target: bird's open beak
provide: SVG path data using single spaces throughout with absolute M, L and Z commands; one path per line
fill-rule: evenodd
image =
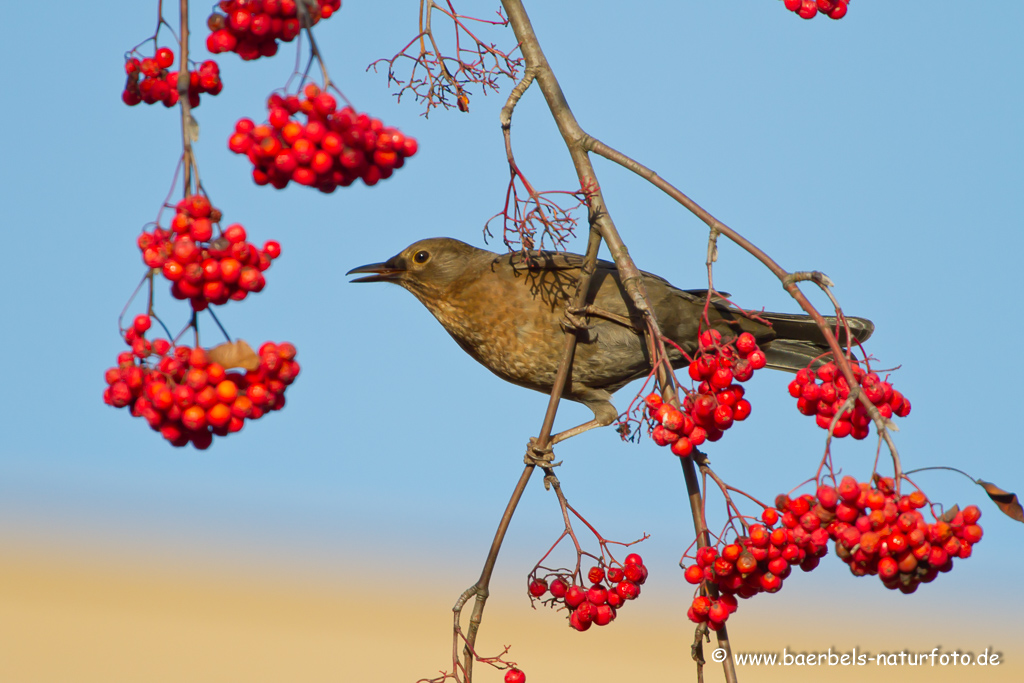
M 350 270 L 346 275 L 369 273 L 369 275 L 352 280 L 353 283 L 378 282 L 393 282 L 400 278 L 405 271 L 405 269 L 398 267 L 393 258 L 387 262 L 370 264 L 364 265 Z

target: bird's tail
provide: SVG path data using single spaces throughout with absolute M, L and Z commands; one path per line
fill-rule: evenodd
M 828 361 L 831 355 L 825 339 L 819 327 L 809 316 L 797 314 L 771 313 L 761 313 L 757 315 L 771 323 L 777 337 L 762 347 L 767 357 L 767 367 L 794 372 L 809 366 L 814 368 Z M 845 348 L 859 342 L 864 342 L 869 338 L 874 330 L 874 324 L 863 318 L 845 317 L 846 327 L 840 326 L 836 317 L 825 317 L 826 321 L 836 335 L 841 346 Z

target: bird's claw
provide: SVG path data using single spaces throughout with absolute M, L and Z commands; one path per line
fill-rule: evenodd
M 585 318 L 579 314 L 585 313 L 585 309 L 581 309 L 572 307 L 567 307 L 564 312 L 563 317 L 560 324 L 564 330 L 582 331 L 590 329 L 592 326 L 588 325 Z
M 529 465 L 535 465 L 548 468 L 558 465 L 553 463 L 554 457 L 551 445 L 540 446 L 536 437 L 530 437 L 524 458 L 524 462 Z

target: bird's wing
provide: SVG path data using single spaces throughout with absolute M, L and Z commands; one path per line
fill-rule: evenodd
M 557 271 L 579 269 L 584 265 L 584 256 L 574 253 L 554 251 L 529 250 L 525 252 L 520 251 L 510 254 L 510 264 L 517 269 L 522 268 L 534 270 L 548 270 Z M 597 268 L 615 270 L 617 266 L 612 262 L 599 259 Z
M 681 290 L 688 294 L 695 296 L 701 299 L 705 298 L 708 290 L 704 289 L 690 289 L 686 290 Z M 719 301 L 725 298 L 731 297 L 731 293 L 718 291 L 716 290 L 712 297 L 712 301 Z
M 558 271 L 581 269 L 584 263 L 584 256 L 575 253 L 543 250 L 530 250 L 526 252 L 516 252 L 510 255 L 510 263 L 514 268 L 540 269 Z M 614 262 L 601 259 L 597 259 L 597 269 L 615 273 L 619 270 Z M 645 271 L 641 271 L 645 279 L 655 280 L 669 284 L 667 280 L 655 274 Z M 703 290 L 686 290 L 690 293 L 704 295 Z

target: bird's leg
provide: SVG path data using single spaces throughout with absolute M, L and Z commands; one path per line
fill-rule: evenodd
M 570 429 L 558 433 L 550 437 L 548 444 L 543 448 L 539 447 L 537 437 L 530 437 L 524 461 L 526 463 L 548 468 L 557 466 L 562 463 L 554 463 L 553 446 L 562 441 L 597 427 L 605 426 L 610 423 L 594 419 Z
M 558 433 L 551 437 L 550 444 L 553 445 L 567 439 L 581 434 L 594 428 L 606 426 L 612 424 L 618 418 L 618 412 L 608 400 L 598 399 L 582 402 L 594 412 L 594 419 Z
M 566 310 L 566 321 L 571 322 L 578 320 L 583 320 L 577 316 L 584 315 L 603 318 L 619 324 L 635 331 L 640 334 L 643 330 L 635 325 L 633 321 L 628 317 L 619 315 L 599 308 L 593 305 L 588 305 L 581 308 L 569 307 Z
M 531 437 L 528 444 L 525 460 L 528 464 L 551 467 L 553 458 L 552 446 L 560 442 L 595 428 L 610 425 L 618 418 L 618 412 L 609 400 L 599 397 L 603 395 L 608 396 L 607 392 L 594 392 L 600 395 L 596 397 L 592 397 L 588 400 L 581 401 L 594 412 L 594 419 L 551 436 L 546 447 L 542 448 L 538 446 L 536 437 Z
M 578 435 L 597 427 L 606 426 L 612 422 L 605 422 L 594 419 L 569 429 L 565 430 L 552 436 L 550 440 L 551 446 L 564 440 Z

